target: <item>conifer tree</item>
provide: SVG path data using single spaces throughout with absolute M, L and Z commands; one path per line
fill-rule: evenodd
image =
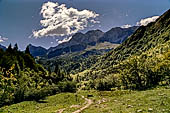
M 14 46 L 14 51 L 18 51 L 18 47 L 17 42 Z
M 12 51 L 12 47 L 11 42 L 6 51 L 11 53 Z
M 25 52 L 26 54 L 30 54 L 29 46 L 27 46 Z

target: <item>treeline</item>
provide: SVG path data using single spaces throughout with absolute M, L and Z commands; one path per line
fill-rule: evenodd
M 18 47 L 16 43 L 14 47 L 13 46 L 12 48 L 11 43 L 5 52 L 1 48 L 0 51 L 0 106 L 11 104 L 19 102 L 26 100 L 35 100 L 37 101 L 49 95 L 55 94 L 59 92 L 72 92 L 76 90 L 76 85 L 73 81 L 72 83 L 72 78 L 63 70 L 61 70 L 59 66 L 56 64 L 54 70 L 48 69 L 48 71 L 45 69 L 40 65 L 36 63 L 34 58 L 31 55 L 28 46 L 25 51 L 26 52 L 22 52 L 18 50 Z
M 49 68 L 54 69 L 55 65 L 57 64 L 61 66 L 63 70 L 64 69 L 67 73 L 73 74 L 77 74 L 75 73 L 81 72 L 85 70 L 90 68 L 93 64 L 95 64 L 101 55 L 105 53 L 104 49 L 103 51 L 92 50 L 90 51 L 84 51 L 79 53 L 79 52 L 71 54 L 68 54 L 54 58 L 50 59 L 47 59 L 43 58 L 37 59 L 37 61 L 40 65 L 41 64 L 47 69 Z

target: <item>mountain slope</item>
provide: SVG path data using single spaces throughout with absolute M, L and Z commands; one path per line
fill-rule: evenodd
M 50 48 L 48 51 L 48 57 L 51 58 L 57 56 L 59 56 L 66 53 L 76 52 L 85 50 L 89 46 L 94 46 L 98 43 L 108 42 L 116 44 L 120 44 L 121 43 L 129 37 L 138 27 L 134 26 L 136 27 L 124 28 L 117 27 L 112 29 L 105 33 L 99 30 L 95 30 L 89 31 L 86 33 L 85 34 L 81 33 L 77 33 L 74 35 L 73 36 L 71 40 L 67 42 L 60 44 L 56 47 Z
M 30 44 L 28 45 L 29 47 L 30 52 L 34 57 L 38 56 L 42 56 L 46 55 L 47 51 L 48 50 L 40 46 L 37 47 Z
M 142 26 L 138 28 L 138 30 L 119 46 L 98 59 L 94 65 L 90 68 L 73 76 L 79 81 L 82 80 L 79 84 L 80 88 L 88 89 L 107 90 L 111 90 L 112 88 L 121 89 L 131 89 L 144 90 L 153 87 L 155 87 L 161 84 L 165 85 L 169 85 L 170 77 L 169 79 L 170 67 L 170 14 L 170 10 L 169 10 L 159 18 L 155 22 L 151 23 L 146 26 Z
M 139 27 L 135 26 L 134 27 L 126 28 L 121 28 L 119 27 L 113 28 L 104 34 L 99 40 L 99 42 L 108 42 L 112 43 L 121 44 L 125 39 L 126 41 L 127 37 L 129 37 L 132 33 L 133 35 L 134 31 Z
M 90 31 L 89 31 L 86 33 L 85 34 L 81 33 L 77 33 L 74 35 L 73 35 L 72 39 L 68 42 L 63 43 L 57 46 L 56 49 L 62 48 L 70 46 L 82 44 L 87 45 L 85 44 L 90 45 L 90 44 L 94 45 L 91 43 L 97 42 L 99 38 L 99 37 L 103 36 L 104 33 L 102 31 L 98 30 L 92 30 Z
M 88 31 L 88 32 L 84 34 L 82 33 L 77 33 L 74 35 L 73 35 L 71 40 L 67 42 L 60 44 L 56 47 L 50 48 L 48 51 L 48 57 L 50 58 L 61 55 L 66 53 L 70 53 L 75 52 L 82 51 L 86 49 L 88 45 L 95 45 L 97 41 L 99 38 L 100 37 L 104 34 L 102 31 L 98 30 L 91 30 L 93 31 Z
M 108 42 L 103 42 L 105 43 L 99 43 L 95 45 L 97 46 L 90 46 L 84 50 L 82 51 L 70 53 L 66 53 L 66 54 L 55 57 L 50 59 L 43 58 L 39 58 L 38 57 L 37 62 L 41 64 L 47 69 L 50 67 L 53 69 L 55 65 L 56 64 L 60 65 L 60 67 L 68 73 L 75 74 L 84 70 L 88 69 L 96 62 L 99 57 L 103 55 L 107 52 L 113 49 L 114 48 L 115 48 L 120 44 L 112 44 Z
M 110 43 L 110 46 L 112 43 L 114 47 L 114 44 L 119 44 L 121 43 L 128 38 L 131 34 L 135 32 L 138 27 L 136 26 L 128 28 L 121 28 L 119 27 L 113 28 L 107 32 L 105 33 L 99 30 L 93 30 L 89 31 L 86 33 L 85 34 L 81 33 L 76 33 L 76 34 L 72 36 L 71 40 L 70 40 L 67 42 L 62 43 L 55 47 L 52 47 L 47 50 L 41 46 L 37 47 L 30 44 L 29 46 L 28 44 L 31 53 L 34 57 L 39 56 L 47 56 L 48 58 L 52 58 L 58 56 L 63 55 L 67 53 L 80 52 L 93 46 L 93 48 L 101 43 L 105 43 L 106 42 Z
M 151 23 L 146 26 L 142 26 L 137 29 L 135 33 L 119 46 L 115 49 L 109 52 L 101 58 L 99 63 L 95 64 L 94 69 L 104 69 L 108 68 L 113 65 L 118 63 L 119 62 L 124 60 L 134 54 L 139 55 L 143 52 L 144 52 L 160 44 L 162 44 L 170 40 L 170 10 L 169 10 L 164 14 L 155 22 Z
M 0 45 L 0 49 L 6 50 L 6 47 L 2 45 Z

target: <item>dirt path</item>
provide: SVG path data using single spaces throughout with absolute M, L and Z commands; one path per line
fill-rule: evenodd
M 71 113 L 80 113 L 81 112 L 90 106 L 93 102 L 91 99 L 85 98 L 83 95 L 82 98 L 85 99 L 85 106 Z M 61 113 L 64 112 L 65 108 L 63 109 L 61 109 L 57 111 L 57 113 Z M 71 106 L 70 107 L 71 109 Z
M 78 113 L 82 112 L 82 111 L 90 106 L 93 102 L 91 99 L 85 98 L 83 95 L 82 98 L 84 98 L 86 102 L 85 101 L 86 105 L 78 110 L 77 110 L 71 113 Z
M 65 109 L 66 108 L 62 109 L 61 109 L 56 112 L 58 113 L 62 113 Z

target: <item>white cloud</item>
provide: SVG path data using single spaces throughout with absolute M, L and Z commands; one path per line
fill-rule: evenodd
M 131 25 L 128 24 L 121 26 L 121 28 L 128 28 L 133 26 Z
M 123 28 L 128 28 L 134 26 L 145 26 L 152 22 L 154 22 L 160 17 L 158 16 L 154 16 L 152 17 L 141 19 L 138 23 L 137 21 L 136 25 L 132 25 L 126 24 L 120 27 Z
M 0 42 L 4 42 L 9 39 L 1 36 L 0 37 Z
M 139 26 L 145 26 L 152 22 L 154 22 L 160 17 L 158 16 L 152 16 L 154 17 L 150 17 L 148 18 L 142 19 L 138 22 L 137 23 L 136 25 Z
M 76 9 L 71 7 L 72 8 L 67 8 L 65 4 L 63 4 L 59 5 L 56 1 L 56 3 L 52 2 L 48 2 L 43 4 L 40 14 L 43 16 L 43 20 L 40 21 L 40 25 L 41 24 L 43 28 L 36 31 L 33 31 L 33 36 L 35 37 L 52 36 L 68 36 L 73 34 L 79 31 L 84 29 L 91 23 L 95 24 L 100 22 L 95 19 L 100 15 L 92 11 L 88 10 L 84 10 L 80 11 Z
M 71 37 L 67 38 L 62 39 L 64 40 L 58 41 L 58 45 L 59 44 L 66 42 L 67 42 L 73 38 Z

